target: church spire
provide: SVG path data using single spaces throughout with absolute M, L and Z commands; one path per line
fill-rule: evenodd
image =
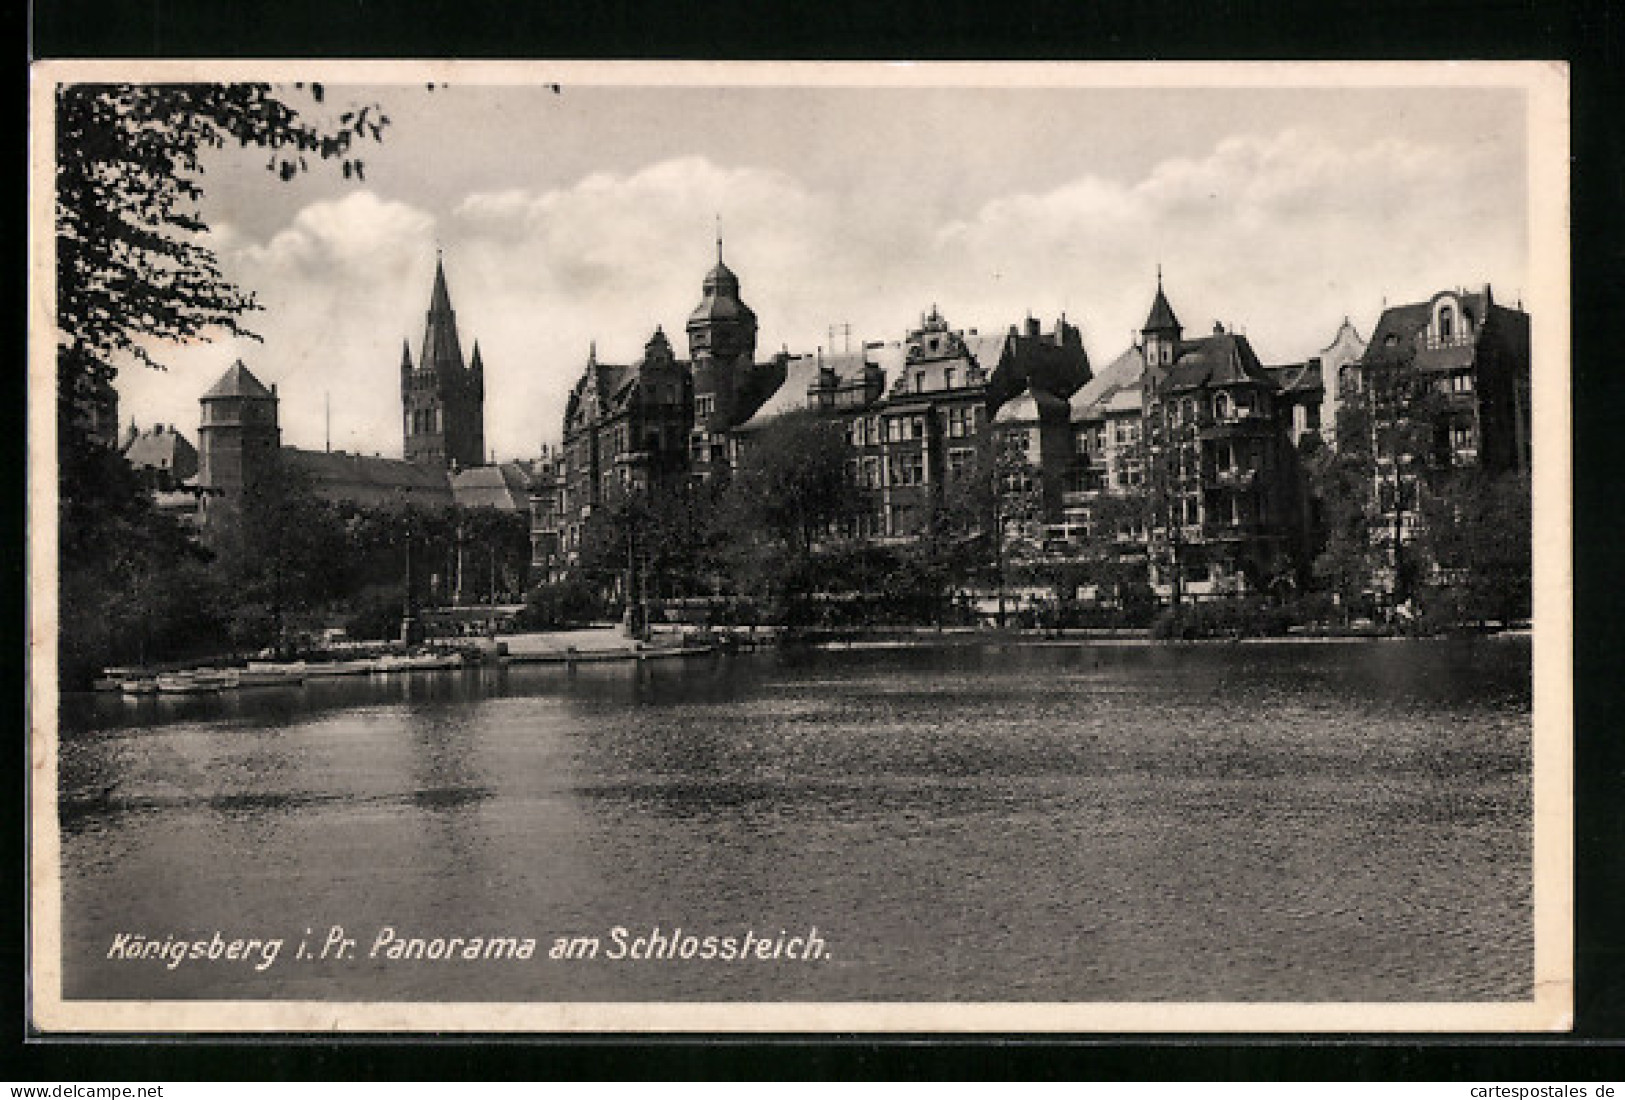
M 442 259 L 437 250 L 437 258 L 433 289 L 427 314 L 424 342 L 418 367 L 443 375 L 463 371 L 464 363 L 456 327 L 455 313 L 451 305 Z
M 437 260 L 434 283 L 429 310 L 430 315 L 438 313 L 450 314 L 453 312 L 449 297 L 441 254 L 437 249 Z

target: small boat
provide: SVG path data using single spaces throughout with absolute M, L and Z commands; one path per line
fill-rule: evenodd
M 412 655 L 406 658 L 408 668 L 414 670 L 427 670 L 450 669 L 461 667 L 463 663 L 463 657 L 457 653 L 430 652 L 421 654 Z
M 460 654 L 427 652 L 416 654 L 391 654 L 380 657 L 374 663 L 374 671 L 384 673 L 415 671 L 443 670 L 461 667 L 463 660 Z
M 375 671 L 375 662 L 367 659 L 344 661 L 317 661 L 309 662 L 305 665 L 304 676 L 308 678 L 321 678 L 364 674 Z
M 155 695 L 160 691 L 156 678 L 148 677 L 133 677 L 120 682 L 120 689 L 124 695 L 138 696 Z
M 305 662 L 287 663 L 261 662 L 249 662 L 247 668 L 236 671 L 237 686 L 242 688 L 268 686 L 297 685 L 303 683 L 306 673 Z
M 162 673 L 156 677 L 156 691 L 162 694 L 201 694 L 219 692 L 223 681 L 209 676 L 201 676 L 196 672 Z

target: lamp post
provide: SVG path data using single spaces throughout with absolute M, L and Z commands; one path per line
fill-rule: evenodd
M 415 600 L 412 551 L 413 540 L 409 516 L 406 521 L 405 566 L 405 590 L 400 640 L 405 645 L 415 645 L 421 643 L 424 636 L 421 622 L 418 617 Z

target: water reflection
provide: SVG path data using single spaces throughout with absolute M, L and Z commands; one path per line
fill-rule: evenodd
M 1526 997 L 1531 979 L 1528 643 L 1505 639 L 1464 644 L 1004 647 L 817 653 L 316 681 L 299 688 L 179 700 L 64 699 L 61 745 L 68 995 L 456 999 L 1460 999 Z M 828 964 L 807 968 L 612 965 L 287 967 L 259 977 L 191 967 L 169 972 L 106 962 L 107 938 L 135 922 L 148 931 L 388 925 L 444 934 L 525 930 L 535 936 L 600 933 L 613 924 L 774 933 L 815 924 L 833 946 Z

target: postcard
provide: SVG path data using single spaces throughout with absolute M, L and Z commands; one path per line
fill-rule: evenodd
M 829 1033 L 1530 1032 L 1573 1026 L 1567 71 L 1561 63 L 895 64 L 890 63 L 43 62 L 33 69 L 30 339 L 30 1023 L 41 1035 L 392 1032 Z

